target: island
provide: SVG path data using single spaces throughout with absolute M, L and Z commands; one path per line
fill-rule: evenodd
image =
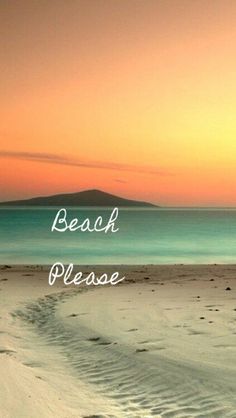
M 49 196 L 36 197 L 28 199 L 11 201 L 1 202 L 0 203 L 1 206 L 61 206 L 63 207 L 68 206 L 88 206 L 111 207 L 154 207 L 152 208 L 158 207 L 151 203 L 146 202 L 127 199 L 99 190 L 95 189 L 86 190 L 74 193 L 60 194 Z

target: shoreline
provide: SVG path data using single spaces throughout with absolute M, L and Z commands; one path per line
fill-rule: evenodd
M 47 278 L 48 266 L 0 266 L 0 319 L 1 411 L 6 418 L 20 417 L 43 418 L 57 417 L 64 418 L 96 416 L 121 418 L 126 417 L 198 417 L 202 416 L 221 417 L 233 417 L 236 406 L 233 394 L 236 389 L 235 379 L 236 339 L 236 302 L 235 298 L 236 282 L 236 265 L 151 265 L 119 266 L 121 273 L 126 271 L 126 279 L 117 286 L 65 286 L 59 281 L 52 286 L 48 285 Z M 105 267 L 108 272 L 115 266 L 78 266 L 85 272 L 93 269 L 99 274 Z

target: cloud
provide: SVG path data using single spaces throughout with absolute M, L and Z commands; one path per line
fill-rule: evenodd
M 13 158 L 23 160 L 54 164 L 84 168 L 97 169 L 132 172 L 141 173 L 159 176 L 173 175 L 173 173 L 151 167 L 141 166 L 136 166 L 128 164 L 124 164 L 111 162 L 107 162 L 75 159 L 75 158 L 64 155 L 53 154 L 49 153 L 31 152 L 26 152 L 10 151 L 0 150 L 0 158 Z
M 112 180 L 118 183 L 126 184 L 127 182 L 127 181 L 120 179 L 114 179 Z

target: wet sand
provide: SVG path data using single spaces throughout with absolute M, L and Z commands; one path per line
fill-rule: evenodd
M 80 286 L 65 286 L 58 280 L 54 286 L 48 286 L 48 269 L 40 267 L 22 267 L 0 268 L 0 379 L 1 391 L 0 395 L 1 413 L 4 418 L 96 417 L 191 417 L 235 417 L 236 405 L 235 395 L 236 387 L 236 266 L 129 266 L 83 267 L 84 273 L 94 270 L 98 272 L 120 271 L 127 279 L 117 286 L 84 287 Z

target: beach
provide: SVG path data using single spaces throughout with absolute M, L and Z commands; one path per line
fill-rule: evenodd
M 111 417 L 115 418 L 164 417 L 188 418 L 192 417 L 235 418 L 236 404 L 235 396 L 236 388 L 236 265 L 191 265 L 79 266 L 85 274 L 93 270 L 98 274 L 118 271 L 127 278 L 117 286 L 65 286 L 59 278 L 52 287 L 48 283 L 48 268 L 41 266 L 8 266 L 0 268 L 0 394 L 1 418 L 34 418 Z

